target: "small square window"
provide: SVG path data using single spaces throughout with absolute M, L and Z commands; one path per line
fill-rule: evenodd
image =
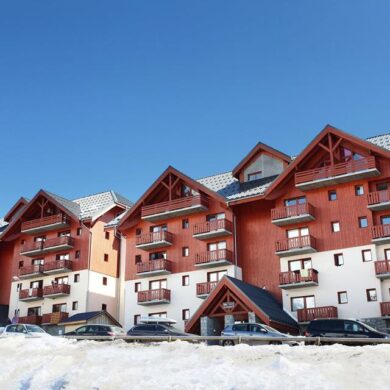
M 22 283 L 18 283 L 17 286 L 17 287 L 16 291 L 19 292 L 22 288 Z
M 335 221 L 331 223 L 332 231 L 333 232 L 339 232 L 340 230 L 340 225 L 339 221 Z
M 134 315 L 134 325 L 136 325 L 140 323 L 141 315 L 137 314 L 138 315 Z
M 78 301 L 74 301 L 73 303 L 72 301 L 72 310 L 78 310 Z
M 362 258 L 363 262 L 368 262 L 372 261 L 372 254 L 370 249 L 366 250 L 362 250 Z
M 23 238 L 20 243 L 22 244 L 20 245 L 24 245 L 25 244 L 25 240 Z
M 109 240 L 110 236 L 110 232 L 106 231 L 105 234 L 105 239 L 108 240 Z
M 80 274 L 74 274 L 74 283 L 78 283 L 80 280 Z
M 368 221 L 367 217 L 359 217 L 358 220 L 359 228 L 364 228 L 368 227 Z
M 108 254 L 104 254 L 104 262 L 108 262 L 109 260 L 109 255 Z
M 332 191 L 328 191 L 328 199 L 329 201 L 333 201 L 337 200 L 337 194 L 335 190 L 330 190 Z
M 137 228 L 135 232 L 135 233 L 137 236 L 142 234 L 142 229 L 141 228 Z
M 341 254 L 334 254 L 334 260 L 335 266 L 340 266 L 344 265 L 344 263 L 343 254 L 339 253 Z
M 187 219 L 183 219 L 182 222 L 182 228 L 184 229 L 188 229 L 189 227 L 189 220 Z
M 356 185 L 355 188 L 355 194 L 356 196 L 360 196 L 364 195 L 364 189 L 363 185 Z
M 106 311 L 107 309 L 107 304 L 105 304 L 103 303 L 101 307 L 103 311 Z
M 182 320 L 186 321 L 187 320 L 190 318 L 190 310 L 188 309 L 183 309 L 182 312 Z
M 24 265 L 24 261 L 19 261 L 18 268 L 21 269 Z
M 140 291 L 141 291 L 141 282 L 136 282 L 134 285 L 134 292 L 136 292 L 136 293 Z
M 80 228 L 77 228 L 76 235 L 79 236 L 80 236 L 82 232 L 82 228 L 78 227 Z
M 75 258 L 78 259 L 80 258 L 80 250 L 76 250 L 75 254 Z
M 141 263 L 142 261 L 142 256 L 140 255 L 135 255 L 135 264 Z
M 346 291 L 342 291 L 337 293 L 338 295 L 338 303 L 341 304 L 347 304 L 348 302 L 348 298 L 347 293 Z
M 377 301 L 377 294 L 376 289 L 367 289 L 366 292 L 367 300 L 368 302 Z
M 189 255 L 189 248 L 187 247 L 182 247 L 182 256 L 184 257 L 188 257 Z
M 102 284 L 105 286 L 107 286 L 107 277 L 103 277 L 102 280 Z
M 190 278 L 189 275 L 183 275 L 182 278 L 182 286 L 189 286 L 190 282 Z

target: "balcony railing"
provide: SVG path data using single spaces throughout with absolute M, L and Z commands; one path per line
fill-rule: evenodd
M 154 221 L 181 215 L 185 215 L 191 213 L 203 211 L 208 209 L 208 200 L 206 196 L 200 194 L 198 195 L 180 198 L 169 201 L 158 203 L 151 205 L 143 206 L 141 210 L 141 215 L 142 219 L 145 219 L 150 221 Z
M 390 224 L 386 224 L 388 225 L 377 225 L 372 227 L 371 229 L 371 233 L 372 241 L 376 242 L 385 243 L 390 242 Z
M 160 231 L 151 233 L 143 234 L 136 236 L 136 247 L 143 249 L 151 249 L 155 248 L 168 246 L 172 245 L 173 241 L 173 234 L 167 231 Z
M 272 223 L 278 226 L 281 226 L 293 223 L 303 222 L 313 220 L 315 219 L 314 214 L 314 208 L 310 203 L 301 204 L 290 206 L 275 208 L 271 210 L 271 215 Z
M 25 279 L 31 277 L 32 277 L 43 274 L 43 265 L 39 265 L 35 264 L 33 265 L 23 266 L 19 271 L 19 275 L 20 277 Z
M 296 237 L 292 238 L 288 238 L 283 240 L 276 241 L 276 253 L 279 255 L 302 254 L 307 253 L 311 253 L 316 252 L 316 241 L 314 237 L 310 235 Z
M 55 260 L 57 261 L 45 262 L 44 265 L 44 273 L 47 274 L 53 274 L 63 272 L 68 272 L 72 271 L 72 261 L 70 260 Z
M 380 305 L 381 312 L 381 316 L 390 316 L 390 302 L 381 302 Z
M 43 289 L 41 288 L 31 288 L 29 289 L 20 290 L 19 293 L 19 300 L 25 301 L 42 299 L 43 297 Z
M 233 255 L 232 251 L 225 249 L 218 249 L 220 250 L 202 252 L 195 255 L 195 266 L 215 266 L 227 264 L 231 264 L 233 261 Z
M 74 247 L 74 238 L 67 236 L 62 236 L 60 237 L 56 237 L 43 241 L 31 242 L 27 242 L 22 245 L 21 254 L 27 256 L 34 256 L 49 252 L 64 250 L 70 249 Z
M 317 307 L 313 308 L 299 309 L 297 310 L 298 322 L 307 322 L 311 321 L 315 319 L 326 318 L 337 318 L 338 316 L 337 307 L 331 306 L 326 306 L 322 307 Z
M 64 215 L 60 214 L 50 216 L 46 217 L 22 222 L 21 229 L 22 232 L 26 233 L 30 232 L 35 233 L 51 230 L 67 226 L 69 226 L 70 222 L 68 218 Z
M 43 289 L 43 295 L 46 296 L 58 296 L 69 295 L 70 293 L 70 285 L 66 284 L 54 284 L 49 286 L 45 286 Z
M 227 235 L 231 234 L 233 230 L 233 226 L 232 222 L 226 219 L 216 219 L 218 220 L 209 221 L 201 223 L 196 223 L 193 228 L 193 236 L 197 238 L 201 238 L 207 239 L 220 236 Z
M 390 209 L 390 190 L 388 189 L 384 190 L 372 192 L 367 195 L 368 208 L 369 208 L 373 210 L 383 210 Z
M 157 260 L 152 260 L 148 262 L 145 262 L 137 263 L 137 274 L 158 275 L 164 274 L 168 274 L 172 272 L 172 262 L 168 260 L 164 259 L 155 259 Z
M 377 167 L 376 161 L 374 156 L 370 156 L 359 160 L 353 160 L 329 166 L 298 172 L 295 175 L 295 185 L 301 189 L 306 189 L 317 188 L 343 182 L 347 182 L 352 180 L 379 175 L 379 171 Z
M 141 304 L 147 305 L 156 304 L 169 303 L 171 298 L 171 291 L 168 289 L 163 288 L 163 289 L 148 290 L 144 291 L 139 291 L 138 294 L 138 303 Z
M 280 287 L 285 289 L 287 288 L 304 287 L 318 285 L 318 272 L 314 269 L 308 269 L 304 270 L 296 271 L 281 272 L 279 275 L 279 281 Z
M 42 321 L 42 316 L 38 315 L 30 315 L 28 316 L 23 316 L 18 318 L 18 323 L 23 324 L 41 325 Z
M 380 279 L 386 279 L 390 278 L 390 260 L 379 260 L 381 261 L 376 261 L 374 262 L 375 266 L 375 270 L 376 276 Z
M 69 314 L 70 313 L 64 312 L 55 312 L 51 313 L 48 313 L 43 315 L 42 318 L 42 324 L 47 324 L 56 325 L 61 322 L 68 318 Z
M 196 288 L 196 293 L 198 297 L 205 297 L 210 294 L 213 289 L 217 286 L 218 282 L 216 281 L 214 282 L 209 282 L 201 283 L 197 283 Z

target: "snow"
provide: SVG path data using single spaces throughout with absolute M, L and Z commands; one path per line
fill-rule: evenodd
M 209 389 L 280 389 L 284 390 L 295 389 L 325 390 L 330 389 L 389 389 L 388 374 L 387 370 L 390 365 L 390 345 L 351 347 L 337 345 L 320 347 L 312 346 L 290 347 L 286 345 L 276 346 L 256 346 L 240 345 L 232 347 L 207 346 L 203 344 L 191 344 L 184 342 L 165 343 L 149 345 L 141 344 L 127 344 L 121 341 L 110 342 L 76 341 L 52 337 L 43 339 L 26 339 L 22 337 L 0 338 L 0 389 L 42 390 L 47 389 L 57 390 L 64 389 L 111 389 Z

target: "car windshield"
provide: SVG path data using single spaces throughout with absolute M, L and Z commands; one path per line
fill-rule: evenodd
M 169 329 L 170 332 L 183 333 L 182 331 L 172 326 L 168 326 L 167 329 Z
M 123 329 L 119 327 L 112 327 L 112 330 L 116 333 L 125 333 Z
M 45 331 L 38 326 L 32 325 L 26 325 L 26 328 L 28 332 L 37 333 L 45 333 Z
M 359 322 L 359 324 L 363 326 L 364 329 L 365 327 L 365 331 L 367 329 L 370 331 L 377 333 L 378 331 L 378 330 L 364 323 L 364 324 Z
M 264 328 L 269 332 L 277 333 L 282 334 L 282 333 L 275 329 L 269 326 L 265 325 L 260 325 Z

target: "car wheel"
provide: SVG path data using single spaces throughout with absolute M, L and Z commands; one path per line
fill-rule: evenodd
M 223 342 L 223 346 L 233 346 L 235 345 L 233 340 L 224 340 Z

